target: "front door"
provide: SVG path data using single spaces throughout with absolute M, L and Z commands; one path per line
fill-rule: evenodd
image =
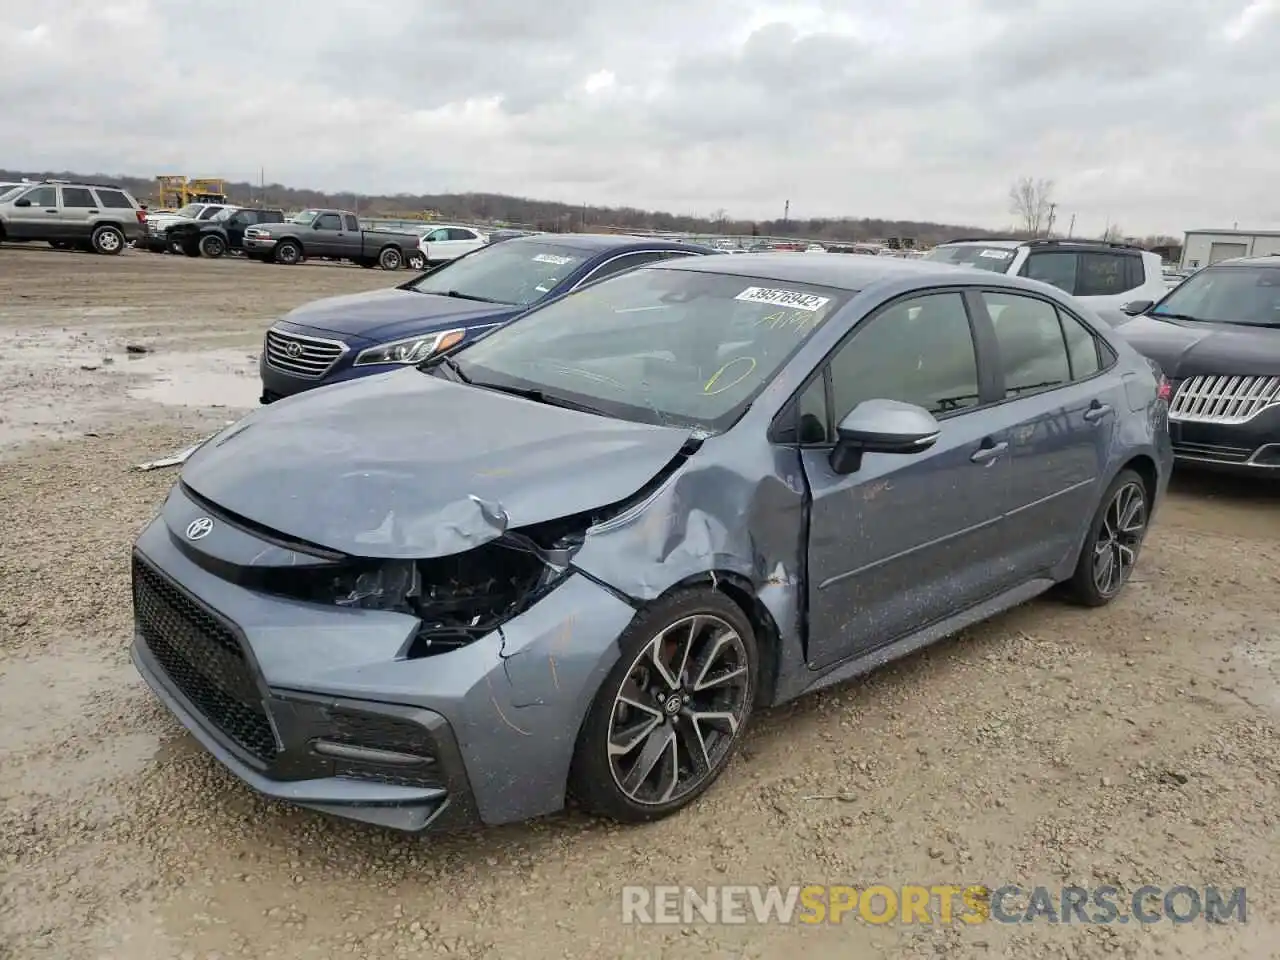
M 15 198 L 15 202 L 28 201 L 28 206 L 12 206 L 7 227 L 8 236 L 16 240 L 47 240 L 60 238 L 60 212 L 58 206 L 57 188 L 52 185 L 43 185 L 28 191 L 20 197 Z
M 1048 300 L 1033 295 L 1003 291 L 985 291 L 977 298 L 990 316 L 994 329 L 1006 409 L 1013 419 L 1010 471 L 1012 501 L 1008 525 L 1013 564 L 1028 577 L 1040 576 L 1077 549 L 1082 532 L 1092 516 L 1101 492 L 1099 488 L 1113 445 L 1119 415 L 1128 408 L 1124 385 L 1114 369 L 1115 358 L 1082 321 Z
M 313 224 L 314 234 L 308 245 L 310 255 L 334 258 L 357 255 L 349 247 L 341 216 L 335 213 L 325 213 L 317 217 Z M 357 244 L 359 239 L 357 234 Z
M 930 410 L 939 419 L 941 434 L 933 448 L 916 454 L 867 454 L 856 473 L 835 474 L 829 460 L 830 444 L 804 447 L 801 455 L 812 497 L 808 546 L 809 664 L 815 669 L 867 652 L 975 603 L 997 591 L 1004 578 L 999 567 L 1004 549 L 1001 520 L 1010 501 L 1007 422 L 987 407 L 971 324 L 962 293 L 943 291 L 899 300 L 860 324 L 829 361 L 834 425 L 860 402 L 880 398 L 911 402 Z

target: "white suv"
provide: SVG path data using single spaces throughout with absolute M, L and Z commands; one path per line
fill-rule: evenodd
M 965 239 L 939 244 L 923 259 L 1035 279 L 1057 286 L 1097 310 L 1117 310 L 1127 303 L 1138 300 L 1158 301 L 1169 290 L 1163 278 L 1161 258 L 1156 254 L 1128 244 L 1083 240 L 1030 240 Z

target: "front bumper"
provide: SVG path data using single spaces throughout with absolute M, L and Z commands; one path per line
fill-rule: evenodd
M 242 247 L 246 255 L 251 257 L 268 258 L 273 255 L 277 240 L 273 238 L 261 238 L 245 236 L 242 242 Z
M 146 681 L 186 728 L 232 773 L 263 794 L 342 817 L 409 831 L 523 820 L 563 808 L 570 764 L 580 726 L 594 693 L 617 658 L 616 639 L 635 613 L 632 607 L 577 573 L 496 631 L 449 653 L 419 658 L 408 657 L 418 620 L 402 614 L 332 607 L 257 593 L 211 572 L 218 563 L 196 563 L 169 530 L 184 528 L 200 509 L 178 493 L 138 539 L 134 559 L 135 664 Z
M 1181 421 L 1171 417 L 1169 427 L 1176 462 L 1244 474 L 1280 476 L 1280 407 L 1270 407 L 1240 425 L 1198 421 Z

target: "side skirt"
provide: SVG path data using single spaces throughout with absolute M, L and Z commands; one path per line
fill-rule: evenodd
M 987 620 L 1007 610 L 1020 605 L 1051 589 L 1055 584 L 1055 580 L 1043 578 L 1033 580 L 1006 591 L 950 617 L 936 622 L 897 640 L 835 665 L 810 683 L 790 696 L 779 698 L 778 703 L 850 680 L 917 651 L 976 623 Z

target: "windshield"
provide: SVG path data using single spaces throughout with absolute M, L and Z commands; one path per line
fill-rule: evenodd
M 513 240 L 502 244 L 487 246 L 447 264 L 409 285 L 407 289 L 422 293 L 449 294 L 505 304 L 528 305 L 546 295 L 584 262 L 589 254 L 578 249 L 550 243 Z
M 176 216 L 193 219 L 197 218 L 200 212 L 205 208 L 206 204 L 188 204 L 175 211 Z
M 20 193 L 23 188 L 23 184 L 6 189 L 0 186 L 0 202 L 6 202 L 14 198 Z
M 962 245 L 950 246 L 945 245 L 936 247 L 922 258 L 929 261 L 942 262 L 1000 273 L 1005 273 L 1012 262 L 1015 254 L 1014 250 L 996 247 L 984 247 L 980 245 Z
M 304 225 L 313 222 L 321 211 L 312 209 L 304 209 L 290 218 L 290 222 Z
M 478 340 L 454 356 L 457 371 L 475 383 L 537 391 L 623 419 L 692 426 L 718 433 L 731 426 L 803 342 L 851 296 L 850 292 L 798 283 L 665 268 L 641 268 L 606 279 L 533 311 Z
M 1212 323 L 1226 323 L 1261 326 L 1280 326 L 1280 260 L 1275 267 L 1213 267 L 1198 271 L 1185 280 L 1154 307 L 1149 313 L 1155 317 L 1175 315 L 1182 319 Z

